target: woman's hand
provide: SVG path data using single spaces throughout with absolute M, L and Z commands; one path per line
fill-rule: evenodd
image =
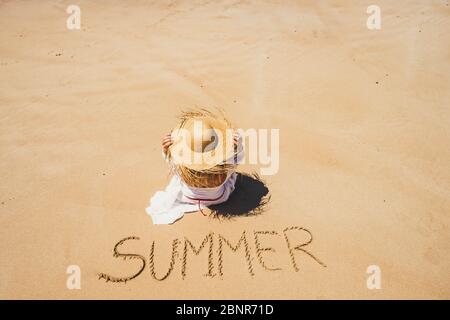
M 173 139 L 172 141 L 171 133 L 167 133 L 162 139 L 162 142 L 161 142 L 163 150 L 163 152 L 166 156 L 169 147 L 173 144 Z

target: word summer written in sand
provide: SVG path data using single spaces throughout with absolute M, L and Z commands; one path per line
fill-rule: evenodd
M 143 254 L 134 252 L 125 252 L 120 249 L 128 241 L 140 241 L 139 237 L 131 236 L 118 241 L 113 248 L 113 257 L 128 260 L 138 260 L 140 265 L 135 272 L 129 275 L 113 275 L 105 273 L 98 273 L 99 279 L 114 282 L 126 282 L 134 279 L 141 275 L 147 266 L 153 279 L 160 281 L 167 279 L 172 273 L 179 262 L 181 263 L 180 273 L 182 280 L 188 276 L 189 262 L 193 255 L 197 256 L 204 252 L 206 257 L 205 263 L 207 267 L 206 274 L 202 269 L 201 273 L 210 278 L 218 276 L 223 277 L 226 269 L 224 255 L 224 250 L 230 250 L 234 253 L 240 252 L 246 264 L 246 271 L 251 277 L 257 273 L 256 264 L 265 271 L 280 271 L 282 267 L 268 265 L 265 258 L 267 253 L 280 254 L 269 243 L 279 240 L 283 241 L 287 254 L 286 259 L 290 261 L 290 269 L 296 272 L 300 270 L 300 259 L 304 258 L 311 259 L 320 266 L 326 267 L 325 263 L 315 256 L 308 247 L 313 240 L 312 233 L 306 228 L 295 226 L 290 226 L 279 231 L 269 230 L 248 232 L 244 230 L 234 241 L 221 234 L 210 232 L 203 239 L 200 244 L 194 243 L 186 237 L 181 240 L 177 238 L 172 240 L 171 252 L 169 266 L 164 270 L 157 262 L 156 252 L 157 244 L 155 240 L 151 244 L 148 262 Z M 298 243 L 292 240 L 297 239 Z

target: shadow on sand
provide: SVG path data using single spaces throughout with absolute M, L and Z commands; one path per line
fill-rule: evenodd
M 256 173 L 251 174 L 237 173 L 237 177 L 235 185 L 235 189 L 226 202 L 208 207 L 212 212 L 212 216 L 216 218 L 230 218 L 242 216 L 251 216 L 261 214 L 265 209 L 270 200 L 269 190 L 266 185 Z

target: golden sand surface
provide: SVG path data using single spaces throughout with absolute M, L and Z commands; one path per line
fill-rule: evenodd
M 209 299 L 450 298 L 450 84 L 450 9 L 448 1 L 377 1 L 383 18 L 381 30 L 369 30 L 366 26 L 368 1 L 117 1 L 76 1 L 81 10 L 81 30 L 67 30 L 67 8 L 73 1 L 0 1 L 0 291 L 1 299 L 22 298 L 90 298 Z M 278 128 L 280 132 L 280 164 L 278 174 L 263 177 L 272 197 L 264 214 L 219 221 L 194 212 L 170 226 L 155 226 L 145 211 L 150 197 L 169 182 L 167 165 L 161 158 L 160 137 L 176 124 L 176 116 L 184 107 L 222 107 L 237 128 Z M 69 290 L 66 285 L 69 265 L 81 267 L 81 290 Z M 381 269 L 381 289 L 368 290 L 366 269 L 375 264 Z M 102 273 L 124 280 L 140 271 L 145 263 L 142 273 L 127 282 L 107 282 L 97 276 Z M 113 256 L 113 246 L 126 237 L 138 237 L 120 243 L 117 252 L 140 255 L 127 259 Z M 247 243 L 233 253 L 223 238 L 235 245 L 244 233 Z M 188 244 L 198 248 L 205 238 L 205 246 L 197 257 Z M 245 165 L 240 170 L 247 172 L 258 171 L 259 166 Z M 170 267 L 173 243 L 177 250 Z

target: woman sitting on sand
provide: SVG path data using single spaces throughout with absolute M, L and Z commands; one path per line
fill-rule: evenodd
M 180 218 L 187 212 L 202 211 L 207 206 L 225 202 L 234 190 L 236 178 L 235 168 L 243 157 L 242 139 L 238 133 L 233 130 L 230 124 L 223 116 L 219 117 L 206 110 L 201 110 L 190 112 L 184 112 L 180 118 L 181 122 L 178 128 L 162 138 L 163 157 L 170 163 L 173 176 L 165 191 L 159 191 L 150 199 L 150 206 L 145 210 L 152 218 L 154 224 L 171 224 Z

